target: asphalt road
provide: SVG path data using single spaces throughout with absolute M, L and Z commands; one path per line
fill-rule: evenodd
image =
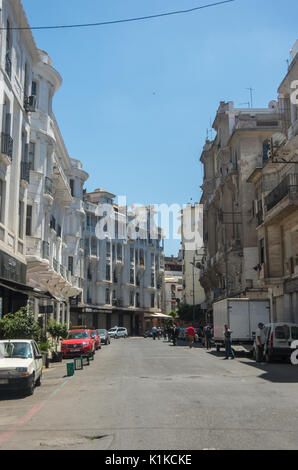
M 21 397 L 0 395 L 0 450 L 34 449 L 39 450 L 64 450 L 68 449 L 85 450 L 187 450 L 216 449 L 220 450 L 241 449 L 298 449 L 298 396 L 297 392 L 298 368 L 287 364 L 279 363 L 259 366 L 250 359 L 240 356 L 235 360 L 225 361 L 223 353 L 208 352 L 201 348 L 188 349 L 186 345 L 173 347 L 170 343 L 151 339 L 130 338 L 116 340 L 96 353 L 95 360 L 81 371 L 76 371 L 73 377 L 66 377 L 66 360 L 61 364 L 56 364 L 44 372 L 42 385 L 36 389 L 32 397 Z

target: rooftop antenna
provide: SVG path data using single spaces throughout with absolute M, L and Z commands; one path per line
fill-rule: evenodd
M 251 100 L 250 103 L 250 107 L 253 108 L 253 93 L 254 89 L 250 87 L 251 88 L 245 88 L 250 91 L 250 96 Z
M 250 108 L 250 102 L 245 102 L 243 103 L 238 104 L 241 106 L 247 105 L 248 108 Z

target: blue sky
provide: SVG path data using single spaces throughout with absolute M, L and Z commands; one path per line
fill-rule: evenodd
M 189 14 L 141 22 L 85 29 L 34 31 L 34 36 L 39 48 L 46 50 L 63 78 L 63 84 L 54 101 L 54 111 L 71 157 L 80 159 L 90 176 L 86 186 L 88 191 L 101 186 L 117 195 L 126 195 L 128 203 L 161 204 L 183 204 L 200 199 L 203 172 L 199 160 L 210 122 L 214 117 L 220 101 L 234 101 L 236 106 L 249 101 L 248 87 L 254 87 L 254 107 L 266 107 L 271 99 L 275 99 L 278 85 L 286 72 L 289 51 L 297 37 L 298 0 L 239 0 L 232 3 Z M 84 0 L 54 0 L 48 1 L 22 0 L 31 26 L 97 22 L 152 14 L 204 5 L 209 0 Z M 168 241 L 166 245 L 166 254 L 175 254 L 179 248 L 179 241 Z

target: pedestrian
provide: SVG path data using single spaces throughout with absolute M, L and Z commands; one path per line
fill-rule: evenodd
M 264 362 L 264 347 L 266 340 L 264 329 L 264 324 L 260 322 L 256 331 L 256 360 L 259 364 Z
M 154 341 L 156 338 L 157 333 L 157 329 L 154 325 L 152 328 L 152 335 Z
M 164 327 L 163 331 L 163 335 L 165 342 L 167 338 L 167 331 L 166 327 Z
M 159 326 L 157 329 L 157 335 L 159 341 L 161 337 L 161 329 Z
M 189 348 L 192 349 L 192 346 L 193 348 L 196 332 L 195 334 L 195 329 L 191 326 L 192 327 L 188 327 L 187 332 L 187 337 Z
M 207 350 L 211 349 L 211 340 L 212 334 L 211 327 L 212 326 L 208 325 L 207 326 L 205 329 L 205 346 Z
M 229 328 L 228 325 L 225 325 L 224 328 L 225 348 L 225 352 L 226 356 L 225 359 L 228 360 L 231 355 L 232 360 L 233 359 L 235 359 L 235 354 L 232 348 L 231 341 L 232 332 Z
M 173 345 L 176 346 L 177 339 L 179 335 L 179 330 L 175 324 L 174 325 L 172 331 L 172 337 Z

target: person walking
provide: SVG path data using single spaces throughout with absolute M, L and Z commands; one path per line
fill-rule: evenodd
M 195 330 L 192 326 L 187 329 L 187 337 L 189 348 L 192 349 L 192 346 L 193 348 L 196 332 L 195 334 Z
M 211 349 L 211 341 L 212 335 L 211 326 L 209 325 L 208 324 L 205 330 L 205 346 L 207 350 Z
M 264 324 L 260 322 L 256 331 L 256 362 L 261 363 L 265 362 L 264 361 L 264 347 L 266 340 L 266 339 L 264 331 Z
M 225 360 L 228 360 L 231 355 L 231 359 L 235 359 L 235 354 L 232 348 L 231 341 L 232 332 L 229 328 L 228 325 L 225 325 L 224 330 L 225 347 L 225 351 L 226 355 Z
M 172 331 L 172 337 L 173 345 L 176 346 L 177 340 L 179 334 L 179 330 L 175 324 L 174 325 Z
M 152 328 L 152 335 L 154 341 L 156 338 L 157 333 L 157 329 L 154 325 Z

